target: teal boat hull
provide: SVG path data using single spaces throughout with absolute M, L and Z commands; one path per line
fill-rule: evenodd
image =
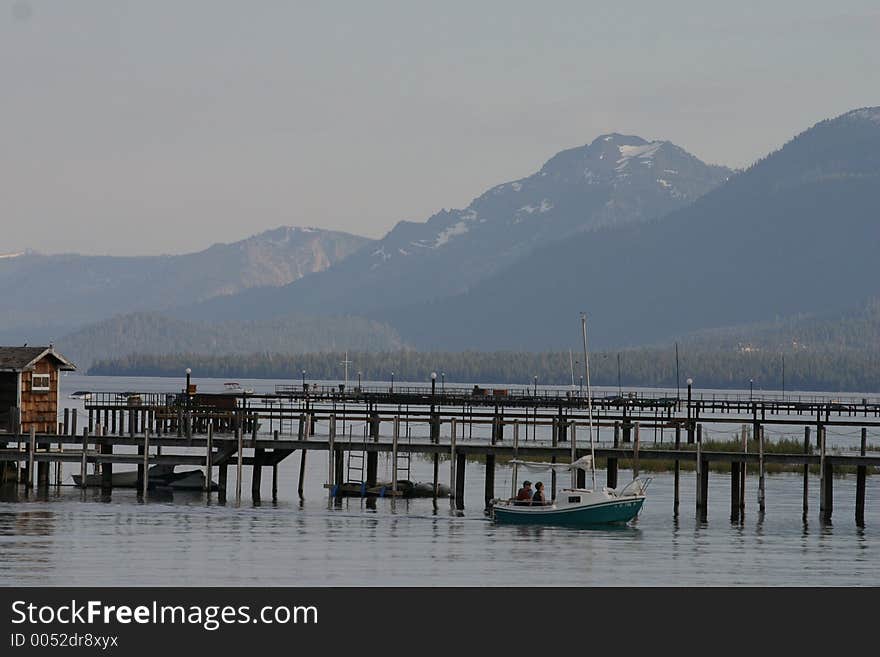
M 630 521 L 638 515 L 644 502 L 644 496 L 610 501 L 592 505 L 556 508 L 549 508 L 494 506 L 493 511 L 493 518 L 496 523 L 513 524 L 580 526 L 590 526 L 616 524 L 622 524 Z

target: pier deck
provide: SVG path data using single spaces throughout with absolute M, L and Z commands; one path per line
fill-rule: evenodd
M 227 499 L 228 467 L 235 467 L 235 501 L 240 504 L 243 467 L 252 468 L 252 495 L 258 500 L 263 467 L 273 468 L 273 496 L 277 494 L 277 464 L 297 452 L 301 453 L 299 494 L 303 496 L 303 467 L 308 453 L 328 454 L 327 486 L 331 496 L 353 482 L 375 487 L 378 453 L 391 453 L 396 483 L 400 459 L 419 454 L 434 460 L 434 491 L 438 488 L 438 459 L 450 460 L 449 499 L 458 510 L 464 508 L 465 470 L 478 459 L 486 470 L 485 505 L 495 498 L 494 475 L 497 459 L 544 459 L 566 462 L 590 453 L 588 400 L 572 391 L 525 389 L 454 389 L 418 388 L 341 390 L 337 387 L 280 387 L 272 394 L 94 393 L 86 405 L 87 417 L 78 418 L 76 410 L 66 408 L 56 434 L 0 433 L 0 482 L 24 484 L 26 490 L 49 485 L 49 464 L 56 463 L 55 485 L 61 485 L 61 463 L 75 464 L 85 486 L 87 470 L 101 474 L 101 487 L 111 488 L 113 465 L 138 465 L 138 490 L 148 495 L 144 472 L 155 464 L 203 467 L 209 483 L 216 468 L 219 475 L 221 501 Z M 819 468 L 819 511 L 823 521 L 832 518 L 834 470 L 856 469 L 856 522 L 864 524 L 865 476 L 880 467 L 880 456 L 867 453 L 867 432 L 880 433 L 880 400 L 863 398 L 772 398 L 694 394 L 689 389 L 687 396 L 606 395 L 593 398 L 592 430 L 614 436 L 597 444 L 595 455 L 606 462 L 606 485 L 617 488 L 619 463 L 626 462 L 637 477 L 642 462 L 671 461 L 675 479 L 674 514 L 678 514 L 681 463 L 696 470 L 696 513 L 706 519 L 710 468 L 722 464 L 730 470 L 731 520 L 742 520 L 745 510 L 745 472 L 750 467 L 759 477 L 758 508 L 763 513 L 765 476 L 768 463 L 804 468 L 804 518 L 809 511 L 809 468 Z M 704 427 L 721 424 L 741 427 L 742 451 L 703 450 Z M 768 452 L 764 427 L 796 429 L 803 432 L 803 449 L 795 453 Z M 861 432 L 861 444 L 846 454 L 827 445 L 828 428 L 846 428 Z

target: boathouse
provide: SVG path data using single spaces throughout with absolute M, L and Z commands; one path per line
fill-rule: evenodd
M 16 422 L 20 417 L 20 431 L 25 434 L 33 428 L 39 433 L 56 434 L 61 371 L 74 371 L 76 366 L 50 346 L 16 347 L 0 346 L 0 429 L 12 433 L 16 427 Z

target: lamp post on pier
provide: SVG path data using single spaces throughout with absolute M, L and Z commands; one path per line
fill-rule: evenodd
M 191 375 L 192 371 L 191 368 L 186 368 L 185 372 L 186 376 L 186 391 L 185 389 L 186 397 L 186 405 L 187 411 L 189 410 L 191 405 L 190 402 L 190 395 Z
M 432 399 L 435 395 L 435 391 L 436 385 L 437 372 L 432 372 L 430 376 L 431 376 L 431 389 Z
M 305 379 L 306 371 L 303 369 L 301 372 L 302 378 L 302 382 L 303 390 L 306 390 L 306 384 Z
M 441 372 L 441 396 L 445 395 L 445 372 Z
M 752 401 L 753 397 L 753 378 L 750 378 L 750 401 Z
M 538 376 L 536 375 L 535 374 L 533 378 L 534 388 L 534 396 L 537 396 L 537 386 Z
M 390 392 L 393 393 L 394 389 L 394 373 L 392 370 L 391 375 L 391 381 Z

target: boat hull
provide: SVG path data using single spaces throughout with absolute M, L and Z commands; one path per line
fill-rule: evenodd
M 512 524 L 530 524 L 576 526 L 590 526 L 627 523 L 636 517 L 641 510 L 645 497 L 630 497 L 580 506 L 570 506 L 559 508 L 552 507 L 508 506 L 493 506 L 493 518 L 497 523 Z

